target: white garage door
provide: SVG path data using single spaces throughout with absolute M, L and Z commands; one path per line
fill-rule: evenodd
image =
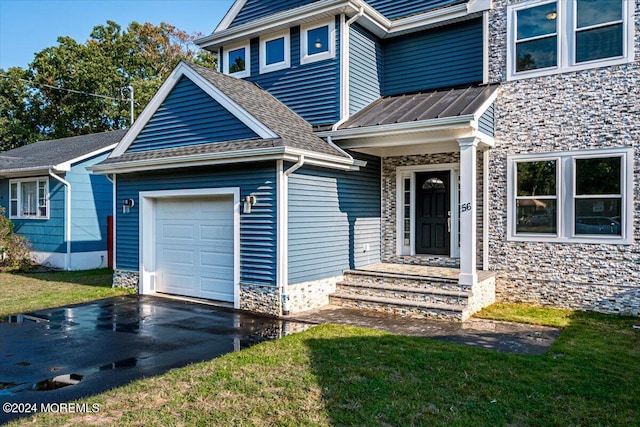
M 189 198 L 157 199 L 156 206 L 156 291 L 165 293 L 224 301 L 234 302 L 234 243 L 233 202 L 232 196 L 217 196 L 205 198 Z

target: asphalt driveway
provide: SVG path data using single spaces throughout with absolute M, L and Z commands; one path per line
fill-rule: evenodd
M 39 409 L 43 403 L 57 404 L 78 399 L 91 403 L 89 396 L 122 385 L 139 378 L 158 375 L 177 367 L 214 358 L 266 340 L 279 338 L 291 330 L 300 330 L 309 326 L 266 317 L 237 312 L 218 307 L 158 297 L 133 295 L 106 299 L 65 307 L 43 310 L 13 318 L 11 323 L 0 323 L 0 403 L 28 403 Z M 0 410 L 0 424 L 17 417 L 29 407 L 14 407 L 15 411 Z

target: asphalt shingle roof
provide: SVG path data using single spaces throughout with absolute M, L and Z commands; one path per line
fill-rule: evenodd
M 465 88 L 433 91 L 384 97 L 380 98 L 356 114 L 339 127 L 341 129 L 351 129 L 384 125 L 405 123 L 475 114 L 478 110 L 493 94 L 497 89 L 498 85 L 489 85 L 487 86 L 473 86 Z
M 119 142 L 125 134 L 127 130 L 112 131 L 52 140 L 40 141 L 0 153 L 0 173 L 18 172 L 22 170 L 43 169 L 50 168 L 68 161 L 102 149 Z

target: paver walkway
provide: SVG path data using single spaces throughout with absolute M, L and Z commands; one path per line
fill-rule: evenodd
M 327 323 L 347 324 L 373 328 L 403 335 L 428 337 L 445 341 L 485 348 L 507 353 L 530 354 L 543 354 L 551 345 L 560 334 L 560 329 L 550 327 L 472 318 L 463 323 L 458 323 L 435 320 L 409 318 L 374 312 L 367 312 L 330 305 L 319 309 L 284 317 L 288 320 L 317 324 Z

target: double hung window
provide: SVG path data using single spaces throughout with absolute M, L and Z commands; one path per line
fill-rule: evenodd
M 508 7 L 508 79 L 544 75 L 573 70 L 578 70 L 633 61 L 633 2 L 626 0 L 539 0 L 519 3 Z
M 48 192 L 48 178 L 33 178 L 35 179 L 15 180 L 10 181 L 10 210 L 9 214 L 11 218 L 32 219 L 44 219 L 48 218 L 49 207 Z
M 508 160 L 509 203 L 508 208 L 509 236 L 511 240 L 565 241 L 627 243 L 632 236 L 632 212 L 630 200 L 632 193 L 632 152 L 626 149 L 554 153 L 534 155 L 511 156 Z

